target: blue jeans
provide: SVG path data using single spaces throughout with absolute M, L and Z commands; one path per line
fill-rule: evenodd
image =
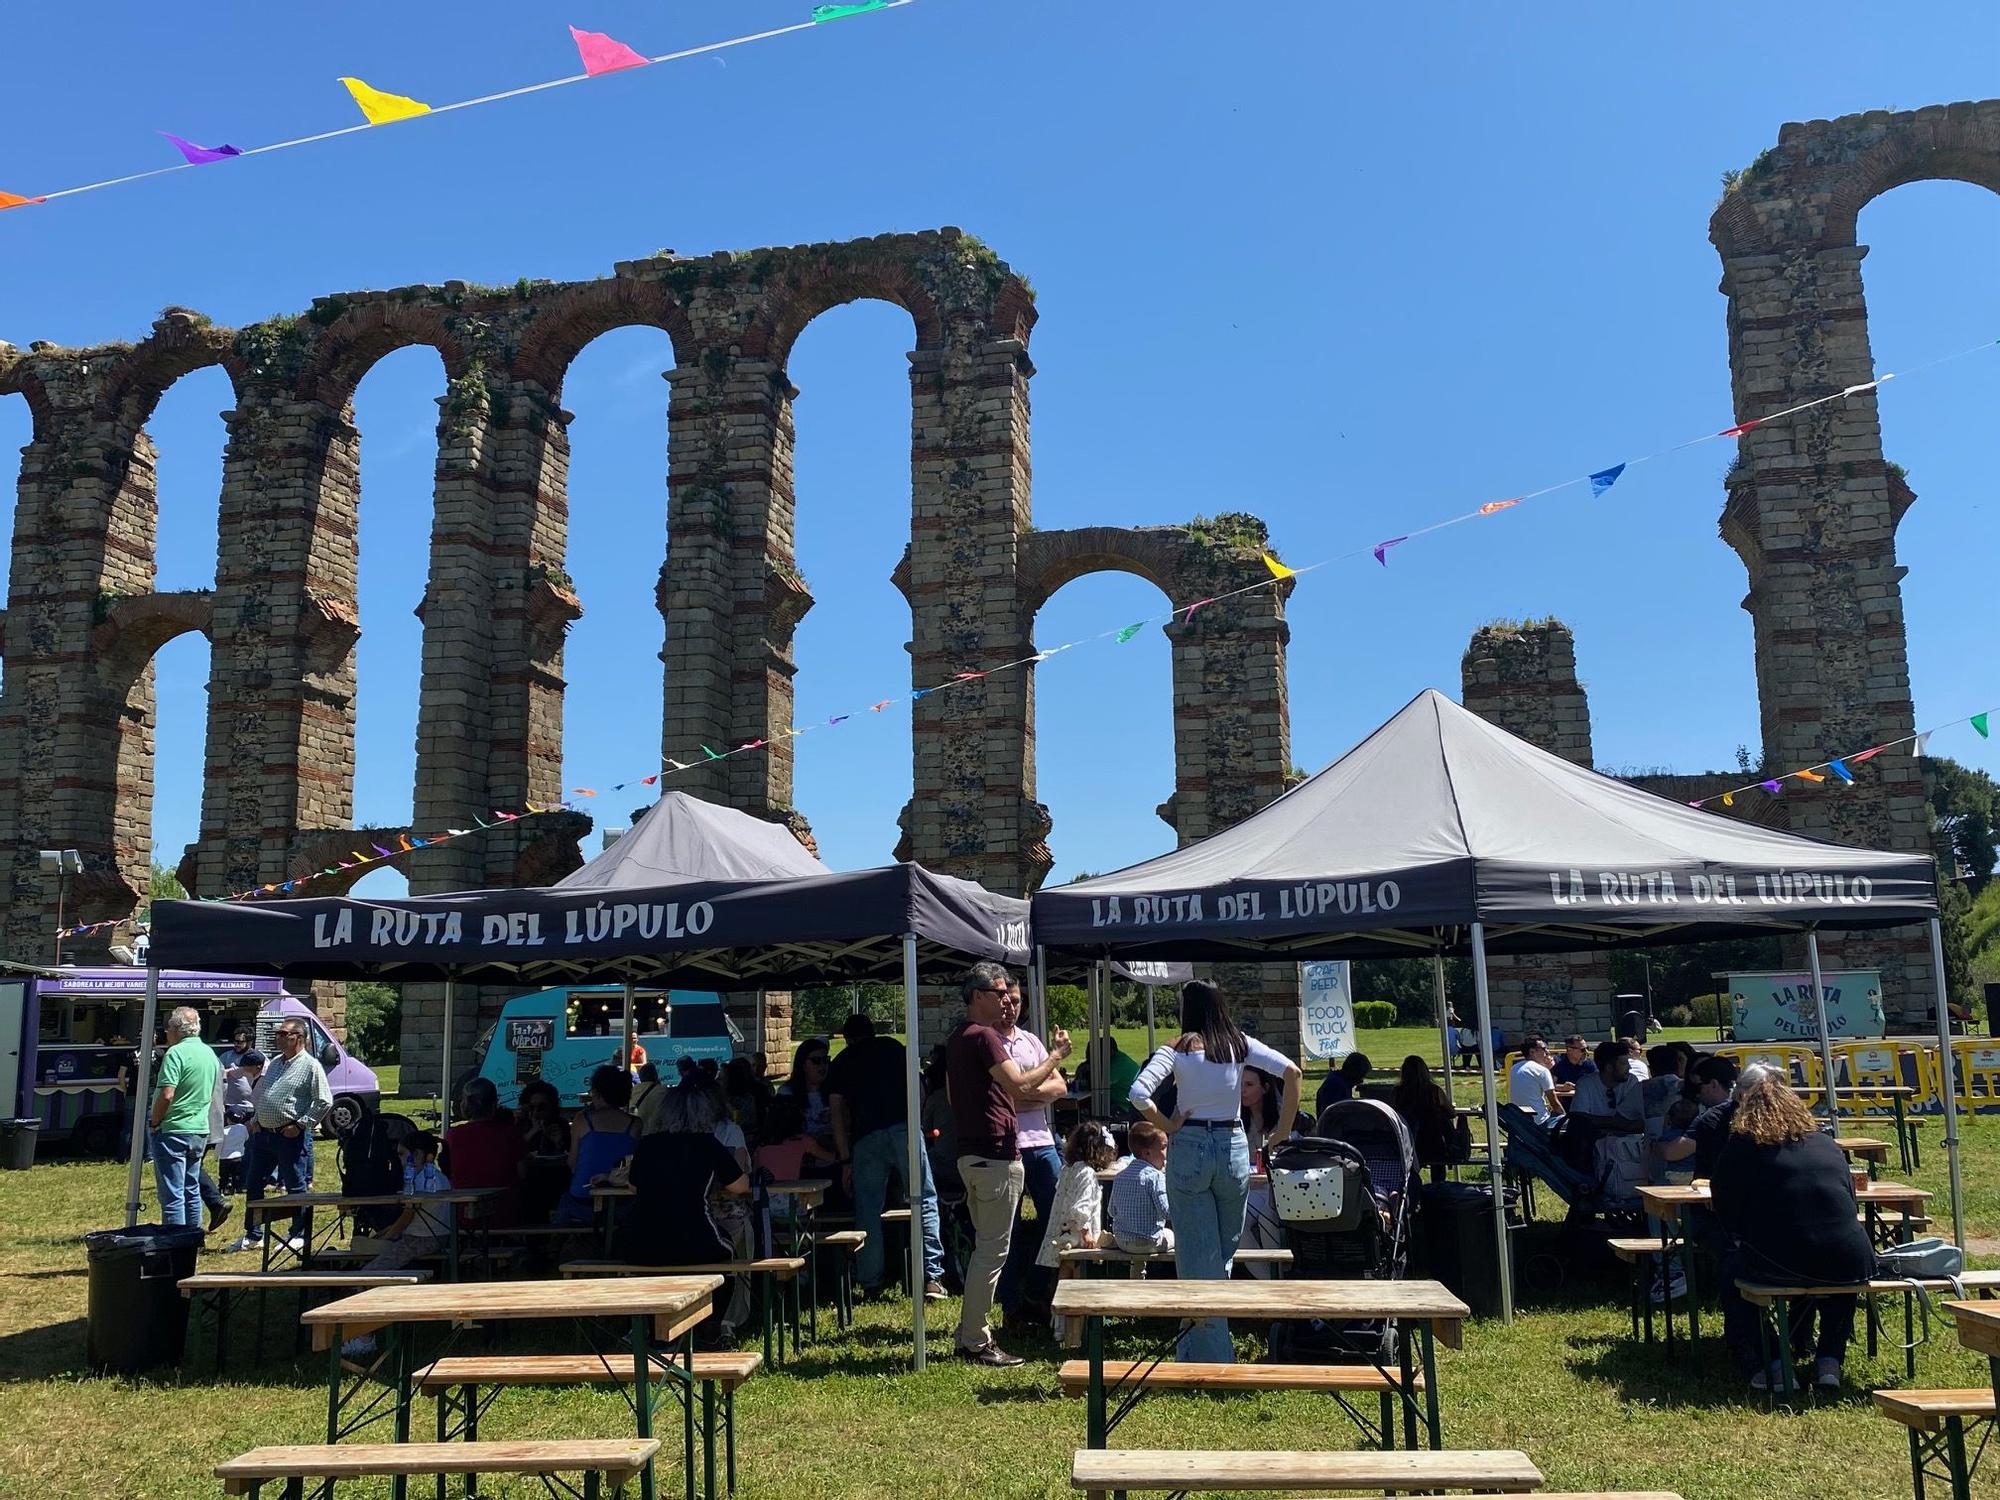
M 856 1227 L 868 1236 L 859 1251 L 856 1272 L 860 1286 L 866 1290 L 878 1290 L 885 1278 L 885 1253 L 881 1219 L 892 1174 L 908 1198 L 908 1126 L 901 1123 L 872 1131 L 856 1140 L 852 1148 L 853 1188 Z M 944 1272 L 939 1209 L 927 1152 L 919 1150 L 920 1190 L 914 1207 L 921 1222 L 925 1276 L 928 1281 L 940 1281 Z M 922 1295 L 921 1286 L 913 1294 Z
M 154 1168 L 160 1204 L 161 1224 L 169 1226 L 202 1227 L 203 1222 L 197 1186 L 201 1163 L 207 1144 L 206 1132 L 155 1132 L 149 1136 L 149 1148 Z
M 308 1187 L 312 1137 L 307 1129 L 295 1138 L 286 1136 L 275 1130 L 259 1129 L 250 1134 L 246 1152 L 248 1163 L 246 1197 L 248 1203 L 261 1202 L 266 1185 L 275 1177 L 279 1194 L 302 1193 Z M 296 1232 L 300 1218 L 294 1215 L 291 1232 Z M 246 1212 L 246 1231 L 252 1227 Z
M 1034 1204 L 1037 1219 L 1030 1233 L 1018 1218 L 997 1295 L 998 1304 L 1010 1314 L 1028 1302 L 1046 1303 L 1052 1293 L 1053 1274 L 1036 1265 L 1052 1209 L 1055 1190 L 1063 1165 L 1060 1151 L 1053 1145 L 1023 1147 L 1020 1152 L 1025 1177 L 1024 1198 Z
M 1192 1122 L 1175 1133 L 1168 1151 L 1165 1177 L 1176 1242 L 1177 1277 L 1184 1280 L 1225 1280 L 1243 1232 L 1250 1165 L 1246 1138 L 1242 1128 L 1212 1129 Z M 1177 1356 L 1182 1362 L 1232 1363 L 1233 1349 L 1225 1319 L 1206 1319 L 1194 1324 L 1179 1340 Z

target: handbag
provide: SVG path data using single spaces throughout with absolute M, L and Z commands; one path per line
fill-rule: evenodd
M 1270 1185 L 1274 1204 L 1282 1221 L 1296 1224 L 1340 1219 L 1344 1205 L 1344 1169 L 1338 1166 L 1298 1168 L 1275 1168 L 1270 1173 Z
M 1927 1236 L 1880 1251 L 1877 1258 L 1878 1275 L 1892 1279 L 1958 1279 L 1965 1271 L 1965 1256 L 1962 1247 L 1940 1237 Z

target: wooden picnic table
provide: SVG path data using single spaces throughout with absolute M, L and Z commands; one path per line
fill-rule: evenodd
M 1414 1325 L 1419 1337 L 1425 1401 L 1423 1417 L 1432 1449 L 1443 1447 L 1435 1366 L 1435 1341 L 1459 1349 L 1470 1308 L 1439 1282 L 1424 1280 L 1381 1281 L 1287 1280 L 1117 1280 L 1080 1278 L 1059 1282 L 1051 1304 L 1056 1317 L 1081 1320 L 1090 1375 L 1086 1398 L 1088 1448 L 1106 1448 L 1111 1425 L 1104 1375 L 1106 1317 L 1170 1319 L 1178 1323 L 1208 1318 L 1240 1318 L 1271 1321 L 1305 1319 L 1353 1321 L 1395 1320 L 1405 1325 L 1398 1345 L 1406 1434 L 1415 1447 L 1417 1419 L 1413 1351 L 1407 1325 Z M 1169 1344 L 1146 1362 L 1148 1368 L 1164 1358 Z
M 2000 1399 L 2000 1301 L 1953 1301 L 1944 1304 L 1944 1311 L 1953 1319 L 1961 1346 L 1971 1352 L 1985 1356 L 1988 1360 L 1989 1378 L 1996 1395 Z
M 817 1342 L 817 1263 L 818 1213 L 833 1182 L 824 1178 L 776 1179 L 765 1184 L 763 1190 L 769 1202 L 786 1201 L 792 1206 L 783 1221 L 787 1236 L 787 1254 L 806 1259 L 807 1328 L 811 1338 Z
M 396 1443 L 409 1442 L 417 1325 L 444 1324 L 453 1330 L 445 1345 L 468 1323 L 563 1319 L 575 1322 L 588 1338 L 590 1319 L 625 1320 L 633 1375 L 633 1400 L 637 1437 L 651 1438 L 655 1403 L 662 1387 L 681 1396 L 685 1415 L 683 1452 L 687 1500 L 695 1498 L 695 1395 L 692 1332 L 708 1316 L 723 1279 L 715 1274 L 601 1279 L 422 1284 L 375 1288 L 306 1311 L 300 1320 L 311 1329 L 314 1348 L 330 1350 L 327 1442 L 331 1443 L 383 1417 L 393 1415 Z M 385 1342 L 381 1355 L 344 1390 L 343 1342 L 379 1331 Z M 344 1424 L 341 1417 L 371 1375 L 386 1364 L 396 1399 L 392 1412 L 376 1411 L 380 1398 L 366 1402 L 353 1422 Z M 650 1462 L 641 1477 L 642 1500 L 654 1500 L 655 1484 Z M 396 1500 L 404 1500 L 405 1483 L 396 1479 Z M 445 1440 L 444 1409 L 441 1403 L 439 1440 Z M 675 1355 L 654 1347 L 679 1344 Z M 613 1350 L 598 1351 L 608 1364 Z
M 271 1271 L 275 1248 L 279 1246 L 305 1270 L 312 1269 L 314 1252 L 324 1247 L 316 1243 L 315 1211 L 324 1207 L 334 1210 L 334 1223 L 327 1229 L 327 1239 L 338 1233 L 338 1224 L 359 1209 L 395 1207 L 399 1209 L 415 1204 L 451 1205 L 455 1210 L 472 1207 L 504 1195 L 505 1188 L 451 1188 L 438 1194 L 349 1194 L 338 1192 L 306 1192 L 268 1196 L 245 1205 L 245 1226 L 248 1233 L 258 1219 L 287 1215 L 303 1219 L 302 1246 L 294 1252 L 287 1241 L 276 1241 L 267 1233 L 262 1248 L 262 1269 Z M 454 1211 L 447 1216 L 447 1277 L 454 1282 L 459 1279 L 462 1212 Z
M 1915 1122 L 1907 1118 L 1906 1101 L 1916 1096 L 1917 1090 L 1907 1085 L 1891 1084 L 1861 1085 L 1835 1085 L 1832 1091 L 1837 1105 L 1841 1099 L 1888 1098 L 1891 1102 L 1902 1171 L 1913 1172 L 1920 1164 Z M 1824 1086 L 1814 1088 L 1793 1084 L 1792 1088 L 1812 1106 L 1815 1100 L 1823 1101 L 1828 1093 Z
M 1668 1255 L 1661 1256 L 1663 1277 L 1672 1249 L 1679 1248 L 1687 1281 L 1688 1335 L 1690 1343 L 1699 1339 L 1699 1306 L 1697 1270 L 1693 1256 L 1686 1251 L 1686 1234 L 1677 1232 L 1687 1211 L 1712 1206 L 1711 1186 L 1699 1180 L 1693 1184 L 1640 1186 L 1635 1190 L 1648 1216 L 1662 1224 L 1662 1239 L 1668 1242 Z M 1932 1195 L 1926 1191 L 1903 1184 L 1870 1180 L 1856 1186 L 1856 1198 L 1865 1213 L 1870 1243 L 1881 1243 L 1880 1211 L 1887 1210 L 1900 1214 L 1893 1232 L 1900 1241 L 1909 1239 L 1911 1218 Z M 1666 1319 L 1666 1350 L 1671 1357 L 1673 1349 L 1671 1298 L 1663 1303 Z M 1874 1337 L 1873 1308 L 1871 1303 L 1869 1336 Z

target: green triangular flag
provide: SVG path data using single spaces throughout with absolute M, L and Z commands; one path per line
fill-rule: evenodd
M 1989 717 L 1987 713 L 1981 713 L 1971 717 L 1970 722 L 1972 726 L 1983 739 L 1989 737 Z
M 1117 634 L 1115 643 L 1122 644 L 1128 641 L 1143 628 L 1144 622 L 1140 622 L 1123 627 Z

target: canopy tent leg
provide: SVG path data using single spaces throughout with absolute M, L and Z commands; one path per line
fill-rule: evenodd
M 628 979 L 623 986 L 624 1012 L 622 1030 L 622 1050 L 618 1062 L 622 1069 L 629 1073 L 631 1069 L 631 1061 L 636 1043 L 635 998 L 635 985 Z
M 131 1106 L 133 1112 L 127 1183 L 126 1229 L 136 1226 L 140 1209 L 142 1161 L 146 1150 L 147 1120 L 150 1111 L 153 1041 L 157 1025 L 159 970 L 149 966 L 145 975 L 143 1009 L 138 1051 L 136 1084 Z
M 1489 1150 L 1489 1175 L 1493 1196 L 1493 1209 L 1503 1326 L 1511 1326 L 1513 1319 L 1513 1290 L 1503 1168 L 1504 1154 L 1499 1124 L 1495 1060 L 1493 1054 L 1491 1005 L 1487 973 L 1484 926 L 1480 921 L 1471 924 L 1471 936 L 1484 1113 Z
M 909 1281 L 912 1291 L 913 1369 L 921 1373 L 926 1367 L 927 1353 L 925 1319 L 922 1204 L 916 1201 L 923 1176 L 921 1153 L 925 1148 L 922 1130 L 922 1102 L 920 1092 L 918 975 L 917 942 L 914 933 L 903 937 L 905 1045 L 906 1136 L 908 1150 L 905 1181 L 914 1210 L 908 1233 Z
M 1029 1005 L 1028 1026 L 1038 1037 L 1048 1037 L 1046 978 L 1046 960 L 1044 950 L 1038 946 L 1028 967 L 1027 993 Z
M 451 1126 L 452 1099 L 453 1035 L 455 1024 L 455 980 L 448 971 L 443 982 L 443 1029 L 441 1045 L 440 1112 L 440 1133 Z
M 1110 1001 L 1107 962 L 1101 961 L 1093 965 L 1088 1054 L 1091 1060 L 1091 1099 L 1093 1116 L 1100 1119 L 1108 1117 L 1110 1094 L 1108 1075 Z
M 1452 1072 L 1453 1040 L 1448 1019 L 1449 1009 L 1447 998 L 1444 961 L 1442 953 L 1434 954 L 1434 1006 L 1441 1039 L 1442 1056 L 1443 1086 L 1446 1098 L 1456 1106 Z
M 1147 1055 L 1149 1059 L 1157 1047 L 1156 1034 L 1155 987 L 1151 985 L 1144 986 L 1147 1035 Z
M 1954 1232 L 1954 1243 L 1962 1247 L 1966 1244 L 1962 1197 L 1958 1123 L 1955 1090 L 1955 1061 L 1952 1048 L 1944 954 L 1940 920 L 1934 916 L 1929 922 L 1936 993 L 1944 1117 L 1944 1130 L 1949 1172 L 1949 1186 Z
M 1814 1002 L 1814 1009 L 1830 1130 L 1836 1135 L 1839 1131 L 1839 1121 L 1835 1075 L 1828 1031 L 1821 963 L 1816 929 L 1809 929 L 1807 947 Z

